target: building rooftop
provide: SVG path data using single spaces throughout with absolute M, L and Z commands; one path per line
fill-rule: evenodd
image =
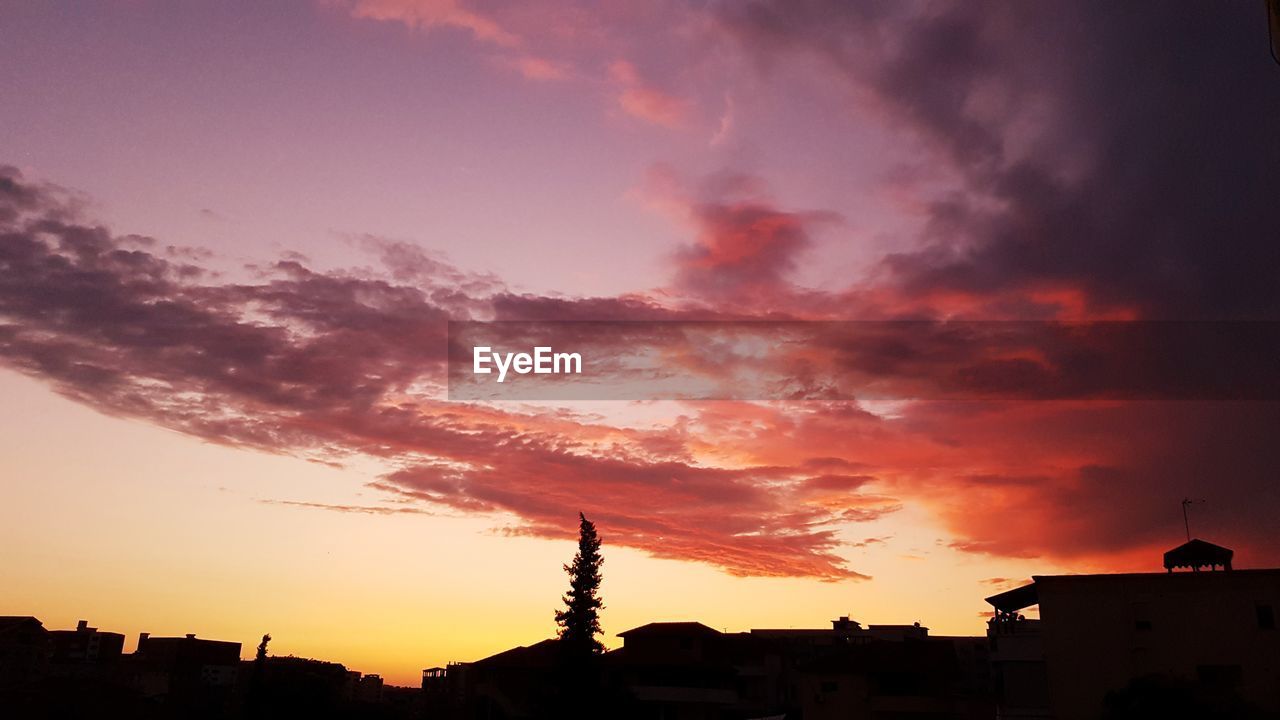
M 656 622 L 644 625 L 619 633 L 618 636 L 623 638 L 634 637 L 679 636 L 697 635 L 712 636 L 722 635 L 719 631 L 698 622 Z
M 472 666 L 489 667 L 503 667 L 522 668 L 547 666 L 553 663 L 557 656 L 559 644 L 558 639 L 547 639 L 528 646 L 521 646 L 507 650 L 471 663 Z
M 1063 583 L 1104 585 L 1112 583 L 1140 580 L 1152 583 L 1159 583 L 1163 587 L 1228 582 L 1233 578 L 1244 581 L 1261 576 L 1271 576 L 1280 577 L 1280 569 L 1248 569 L 1229 572 L 1210 572 L 1174 573 L 1170 572 L 1054 575 L 1034 575 L 1031 583 L 985 598 L 986 602 L 999 612 L 1015 612 L 1039 603 L 1039 588 L 1046 585 Z
M 1213 569 L 1220 566 L 1225 570 L 1232 570 L 1231 564 L 1234 553 L 1230 549 L 1198 539 L 1192 539 L 1187 542 L 1165 553 L 1163 557 L 1165 569 L 1171 572 L 1176 568 L 1189 568 L 1196 570 L 1206 567 Z
M 1033 583 L 1022 586 L 985 598 L 986 602 L 999 612 L 1010 613 L 1038 604 L 1039 600 L 1037 587 L 1034 581 Z

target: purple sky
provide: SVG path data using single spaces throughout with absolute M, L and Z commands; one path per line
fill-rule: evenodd
M 445 402 L 438 387 L 446 319 L 768 317 L 778 319 L 1279 319 L 1280 69 L 1269 57 L 1262 4 L 777 2 L 470 3 L 459 0 L 335 0 L 261 3 L 0 3 L 0 350 L 6 476 L 0 541 L 23 548 L 12 609 L 60 626 L 91 610 L 104 628 L 185 633 L 195 624 L 246 642 L 269 625 L 282 650 L 335 658 L 406 681 L 419 668 L 545 637 L 561 581 L 558 571 L 579 508 L 596 520 L 610 553 L 608 631 L 672 615 L 720 626 L 816 624 L 852 610 L 865 621 L 921 621 L 948 632 L 976 632 L 983 593 L 1036 571 L 1149 567 L 1181 533 L 1180 498 L 1206 497 L 1198 522 L 1249 566 L 1276 563 L 1275 404 L 1010 400 L 970 406 L 924 401 L 884 410 L 851 402 L 628 404 L 536 408 Z M 1050 373 L 1053 360 L 1028 352 L 999 361 Z M 110 589 L 85 609 L 73 589 L 86 578 Z M 334 628 L 332 617 L 369 617 L 367 628 Z M 940 351 L 927 379 L 961 359 Z

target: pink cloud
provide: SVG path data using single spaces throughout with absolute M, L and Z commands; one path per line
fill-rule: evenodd
M 617 88 L 617 100 L 620 108 L 629 115 L 653 124 L 672 129 L 682 127 L 688 118 L 689 106 L 687 102 L 659 89 L 643 79 L 633 63 L 623 60 L 618 60 L 609 65 L 609 76 Z
M 526 79 L 536 81 L 559 81 L 571 78 L 573 74 L 572 68 L 565 63 L 553 61 L 548 59 L 531 55 L 523 55 L 516 58 L 502 60 L 503 64 L 513 69 Z
M 428 30 L 445 27 L 469 31 L 479 40 L 505 47 L 519 45 L 520 38 L 502 27 L 497 21 L 481 13 L 465 8 L 461 0 L 354 0 L 349 9 L 353 17 L 381 21 L 398 22 L 414 29 Z

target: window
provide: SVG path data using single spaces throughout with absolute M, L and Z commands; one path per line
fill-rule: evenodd
M 1276 626 L 1275 623 L 1275 615 L 1272 605 L 1256 605 L 1256 612 L 1258 627 L 1265 630 L 1274 630 Z

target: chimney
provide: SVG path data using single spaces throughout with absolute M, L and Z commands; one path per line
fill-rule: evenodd
M 186 639 L 194 639 L 196 638 L 196 634 L 194 633 L 187 633 L 186 635 Z
M 145 645 L 148 639 L 150 634 L 147 632 L 141 632 L 139 635 L 137 647 L 135 652 L 141 651 Z
M 77 631 L 86 631 L 88 628 L 87 624 L 87 620 L 78 620 L 77 627 Z

